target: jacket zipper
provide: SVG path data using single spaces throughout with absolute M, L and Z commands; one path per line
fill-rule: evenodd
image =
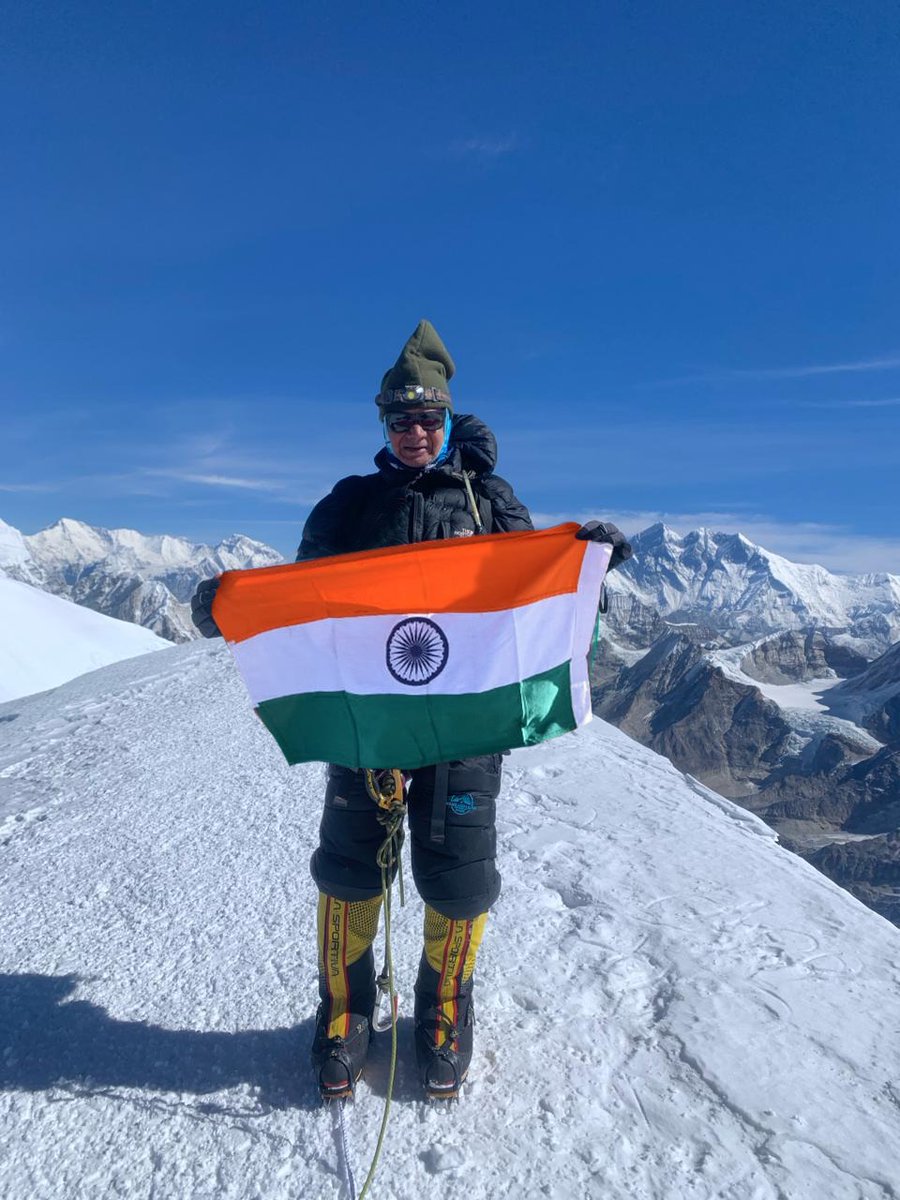
M 424 496 L 417 490 L 413 490 L 413 507 L 411 517 L 411 533 L 410 542 L 416 542 L 421 541 L 424 529 Z
M 454 473 L 454 477 L 461 479 L 467 495 L 469 510 L 473 518 L 476 534 L 489 532 L 485 529 L 471 483 L 469 473 L 464 470 L 458 473 Z

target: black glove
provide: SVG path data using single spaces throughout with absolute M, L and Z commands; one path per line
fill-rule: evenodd
M 624 534 L 613 524 L 591 520 L 584 524 L 575 535 L 577 539 L 611 544 L 613 548 L 608 570 L 612 570 L 631 557 L 633 552 L 632 548 L 625 538 Z
M 200 582 L 191 600 L 191 615 L 193 623 L 203 637 L 208 638 L 218 637 L 222 635 L 212 616 L 212 607 L 214 599 L 221 582 L 221 575 Z

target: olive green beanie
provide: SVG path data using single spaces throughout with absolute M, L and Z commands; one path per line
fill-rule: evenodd
M 429 321 L 422 319 L 406 343 L 396 363 L 384 374 L 376 401 L 381 413 L 402 411 L 406 408 L 443 407 L 453 410 L 448 386 L 455 369 L 453 361 L 437 332 Z

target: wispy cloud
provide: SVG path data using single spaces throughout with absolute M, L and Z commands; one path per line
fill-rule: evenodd
M 847 373 L 861 373 L 900 369 L 900 356 L 888 356 L 888 357 L 836 363 L 788 367 L 742 370 L 732 370 L 731 375 L 752 379 L 791 379 Z
M 630 535 L 662 521 L 681 535 L 702 527 L 720 533 L 742 533 L 754 543 L 795 562 L 817 564 L 839 573 L 888 573 L 900 575 L 900 539 L 871 535 L 837 524 L 806 522 L 784 522 L 760 513 L 709 510 L 693 512 L 676 512 L 645 510 L 611 510 L 601 512 L 531 513 L 536 525 L 543 528 L 571 520 L 608 519 Z
M 448 150 L 452 157 L 463 159 L 471 159 L 483 162 L 494 161 L 512 154 L 521 148 L 521 142 L 517 134 L 512 133 L 502 136 L 488 136 L 457 139 L 450 143 Z
M 349 431 L 334 446 L 328 442 L 330 432 L 312 429 L 299 446 L 268 436 L 253 440 L 227 427 L 198 432 L 180 431 L 170 436 L 119 436 L 104 444 L 82 471 L 73 474 L 62 460 L 52 480 L 0 481 L 0 494 L 51 492 L 74 498 L 72 503 L 116 497 L 147 497 L 187 504 L 216 506 L 229 501 L 229 493 L 246 497 L 246 503 L 275 505 L 301 509 L 308 508 L 329 491 L 335 480 L 353 469 L 368 470 L 377 441 L 373 444 L 371 430 Z M 122 469 L 112 472 L 105 467 L 116 462 Z
M 891 355 L 883 357 L 821 364 L 811 364 L 765 368 L 711 368 L 691 374 L 651 382 L 640 386 L 659 387 L 701 383 L 717 383 L 762 380 L 792 380 L 842 374 L 855 374 L 896 370 L 900 369 L 900 355 Z
M 238 430 L 226 425 L 203 432 L 184 432 L 144 448 L 136 445 L 118 457 L 134 462 L 132 470 L 117 482 L 131 494 L 153 486 L 171 495 L 186 495 L 190 489 L 206 489 L 224 496 L 230 490 L 273 503 L 307 507 L 328 492 L 336 479 L 354 467 L 368 469 L 374 449 L 371 430 L 349 430 L 335 442 L 333 432 L 316 428 L 306 431 L 301 445 L 264 433 L 257 437 L 240 436 Z
M 11 493 L 49 493 L 59 490 L 59 483 L 44 483 L 40 482 L 28 483 L 4 483 L 0 482 L 0 492 Z
M 139 473 L 147 476 L 171 479 L 179 482 L 203 485 L 213 487 L 233 488 L 265 492 L 281 491 L 284 487 L 284 483 L 274 481 L 270 478 L 256 479 L 244 478 L 226 475 L 195 472 L 187 470 L 153 468 L 143 470 Z
M 900 397 L 895 398 L 877 399 L 828 400 L 804 402 L 803 407 L 809 408 L 832 409 L 875 408 L 900 407 Z

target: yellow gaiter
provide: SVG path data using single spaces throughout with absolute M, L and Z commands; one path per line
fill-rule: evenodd
M 320 892 L 317 911 L 317 929 L 319 989 L 328 1022 L 327 1037 L 348 1037 L 351 1012 L 371 1017 L 375 995 L 373 943 L 378 929 L 382 896 L 360 901 L 345 901 Z
M 424 989 L 434 992 L 433 1001 L 438 1012 L 435 1030 L 435 1045 L 439 1047 L 446 1041 L 448 1027 L 456 1028 L 458 1019 L 458 998 L 472 975 L 485 927 L 488 913 L 466 920 L 448 918 L 426 905 L 424 927 L 424 956 L 430 971 L 421 970 L 417 987 L 420 1000 L 425 1001 Z

